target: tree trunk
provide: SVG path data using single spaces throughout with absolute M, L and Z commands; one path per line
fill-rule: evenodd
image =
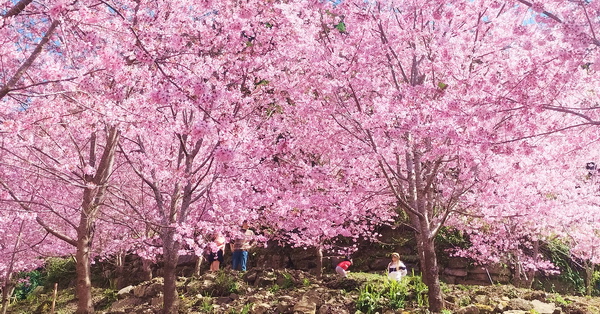
M 317 255 L 316 262 L 316 274 L 317 278 L 321 278 L 323 273 L 323 252 L 321 247 L 317 245 L 316 250 Z
M 591 296 L 593 291 L 593 276 L 595 268 L 594 264 L 588 260 L 586 261 L 585 261 L 586 281 L 585 280 L 586 286 L 586 294 L 587 296 Z
M 172 314 L 178 312 L 178 297 L 176 287 L 176 270 L 178 259 L 178 253 L 180 246 L 179 242 L 174 240 L 174 230 L 169 230 L 164 232 L 163 245 L 163 249 L 164 267 L 163 271 L 164 281 L 164 305 L 163 314 Z
M 535 269 L 526 272 L 525 285 L 524 287 L 530 289 L 532 288 L 536 273 Z M 534 241 L 533 246 L 533 257 L 534 263 L 538 264 L 537 263 L 539 259 L 539 250 L 540 244 L 539 246 L 539 241 Z
M 7 313 L 7 308 L 9 304 L 10 298 L 14 290 L 15 285 L 12 281 L 13 269 L 14 264 L 16 260 L 16 254 L 18 250 L 21 240 L 23 229 L 25 225 L 25 220 L 21 221 L 19 232 L 17 238 L 13 247 L 13 251 L 11 255 L 11 259 L 8 267 L 6 271 L 7 273 L 5 280 L 5 283 L 2 290 L 2 313 L 5 314 Z
M 146 281 L 150 281 L 153 277 L 152 269 L 151 266 L 152 262 L 151 261 L 147 259 L 141 258 L 142 262 L 142 266 L 143 280 Z
M 80 223 L 78 230 L 77 248 L 76 255 L 76 266 L 77 282 L 76 286 L 77 308 L 76 314 L 84 314 L 93 313 L 94 310 L 91 293 L 91 280 L 90 257 L 91 236 L 92 232 L 91 223 L 87 218 L 87 214 L 85 210 L 82 211 Z
M 202 263 L 204 259 L 205 258 L 201 255 L 202 256 L 198 256 L 197 259 L 194 271 L 194 275 L 198 277 L 201 275 L 201 271 L 200 271 Z
M 2 288 L 2 313 L 5 314 L 7 313 L 7 309 L 10 303 L 10 298 L 14 289 L 14 284 L 10 281 L 12 281 L 11 275 L 10 273 L 7 277 L 8 279 Z
M 433 313 L 440 313 L 444 307 L 444 301 L 442 297 L 439 278 L 439 267 L 437 261 L 437 256 L 435 250 L 435 245 L 434 240 L 430 238 L 425 230 L 417 234 L 418 240 L 418 249 L 422 264 L 421 267 L 423 282 L 428 286 L 428 294 L 429 310 Z
M 116 254 L 115 259 L 115 267 L 114 284 L 114 288 L 118 290 L 124 287 L 124 266 L 125 254 L 124 252 L 120 252 Z

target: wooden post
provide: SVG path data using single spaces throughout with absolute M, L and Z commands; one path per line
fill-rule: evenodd
M 57 293 L 58 283 L 56 283 L 54 284 L 53 299 L 52 301 L 51 312 L 49 313 L 54 314 L 55 312 L 55 306 L 57 297 Z

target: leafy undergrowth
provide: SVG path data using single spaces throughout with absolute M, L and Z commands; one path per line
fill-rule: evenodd
M 427 289 L 419 276 L 408 276 L 401 282 L 390 282 L 382 274 L 364 273 L 351 273 L 346 280 L 330 273 L 319 279 L 305 272 L 292 270 L 267 270 L 255 269 L 243 274 L 230 271 L 223 271 L 205 274 L 197 278 L 180 278 L 178 285 L 180 308 L 180 313 L 293 313 L 299 303 L 315 306 L 318 312 L 329 313 L 383 313 L 391 311 L 397 313 L 427 313 Z M 460 308 L 473 304 L 488 303 L 488 307 L 493 307 L 499 302 L 505 302 L 510 299 L 519 298 L 553 303 L 561 307 L 564 313 L 600 313 L 600 298 L 565 296 L 538 291 L 518 288 L 508 285 L 480 286 L 448 285 L 442 283 L 442 289 L 448 308 L 447 313 L 453 313 Z M 94 305 L 98 313 L 156 313 L 160 311 L 161 294 L 134 297 L 134 292 L 119 297 L 116 290 L 93 288 Z M 11 305 L 8 313 L 50 313 L 52 302 L 52 291 L 41 291 Z M 55 314 L 75 313 L 76 305 L 73 288 L 59 290 L 55 306 Z M 149 287 L 162 284 L 161 279 L 157 279 L 144 284 Z

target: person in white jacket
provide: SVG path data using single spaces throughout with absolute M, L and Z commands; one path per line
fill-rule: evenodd
M 392 279 L 393 280 L 400 281 L 402 277 L 407 275 L 407 269 L 405 265 L 401 260 L 400 262 L 400 255 L 397 253 L 392 253 L 391 257 L 392 261 L 389 263 L 387 268 L 388 272 L 388 278 Z

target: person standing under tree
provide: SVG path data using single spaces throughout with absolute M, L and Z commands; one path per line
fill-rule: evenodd
M 407 269 L 405 265 L 401 260 L 400 262 L 400 255 L 397 253 L 392 253 L 391 257 L 392 261 L 388 264 L 388 278 L 389 278 L 396 281 L 400 281 L 402 277 L 407 275 Z
M 209 245 L 210 251 L 208 260 L 210 264 L 210 271 L 218 271 L 221 263 L 223 263 L 224 258 L 223 253 L 225 248 L 226 240 L 224 236 L 221 233 L 217 232 L 213 235 L 213 241 Z
M 248 223 L 245 219 L 242 224 L 241 232 L 234 236 L 233 242 L 230 244 L 232 252 L 232 269 L 237 270 L 246 271 L 247 267 L 248 254 L 248 250 L 251 248 L 254 241 L 254 237 L 255 235 L 253 231 L 249 229 Z

